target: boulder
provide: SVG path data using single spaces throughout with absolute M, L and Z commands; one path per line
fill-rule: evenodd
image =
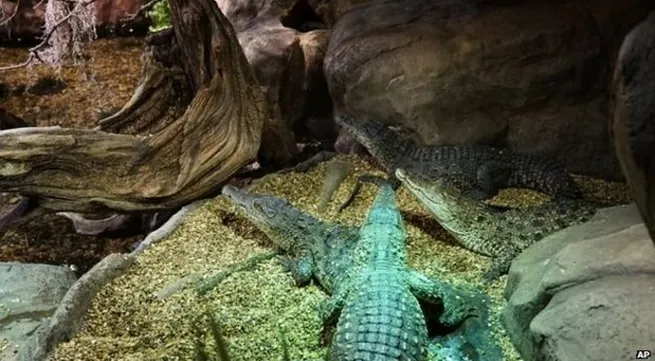
M 616 152 L 634 199 L 646 224 L 652 239 L 655 240 L 655 92 L 655 40 L 655 11 L 626 36 L 620 51 L 614 75 L 614 113 L 612 119 L 612 138 Z
M 485 143 L 508 147 L 513 150 L 557 158 L 573 172 L 615 179 L 622 177 L 608 137 L 606 122 L 606 97 L 616 45 L 629 29 L 636 24 L 655 3 L 642 0 L 611 2 L 571 0 L 563 1 L 485 1 L 473 6 L 474 2 L 420 0 L 409 2 L 398 0 L 373 0 L 352 8 L 341 17 L 332 29 L 324 66 L 327 82 L 337 111 L 370 117 L 390 125 L 401 125 L 414 132 L 422 143 L 431 145 L 448 144 Z
M 331 27 L 350 9 L 360 4 L 366 3 L 371 0 L 307 0 L 307 2 L 313 9 L 325 24 Z
M 10 262 L 11 263 L 0 263 L 0 346 L 0 360 L 7 361 L 18 360 L 19 350 L 32 341 L 31 337 L 36 329 L 53 315 L 63 297 L 76 280 L 74 273 L 68 267 L 39 264 L 26 264 Z
M 523 358 L 527 360 L 561 361 L 576 360 L 610 361 L 627 359 L 626 352 L 633 352 L 655 340 L 655 330 L 648 326 L 655 324 L 655 311 L 652 307 L 653 293 L 655 285 L 655 252 L 635 205 L 602 209 L 587 223 L 567 228 L 548 237 L 525 250 L 511 265 L 504 296 L 508 302 L 503 311 L 502 318 L 509 336 Z
M 634 274 L 632 275 L 607 277 L 566 288 L 555 294 L 546 307 L 531 321 L 530 332 L 542 339 L 539 360 L 550 361 L 570 361 L 574 360 L 603 361 L 628 360 L 635 359 L 636 351 L 651 348 L 655 339 L 655 332 L 652 328 L 655 323 L 655 308 L 653 308 L 653 295 L 655 291 L 655 274 Z
M 268 164 L 267 158 L 279 159 L 284 158 L 283 152 L 295 155 L 295 138 L 294 129 L 306 128 L 301 123 L 308 119 L 322 119 L 332 123 L 331 117 L 325 117 L 326 113 L 330 114 L 332 107 L 322 71 L 324 53 L 326 52 L 329 34 L 327 30 L 316 30 L 305 32 L 284 25 L 282 21 L 294 8 L 299 1 L 247 0 L 232 1 L 224 0 L 217 0 L 218 6 L 233 25 L 240 44 L 273 110 L 274 117 L 263 134 L 260 162 Z M 308 99 L 309 95 L 322 95 L 322 99 Z M 302 23 L 304 19 L 294 19 L 293 23 Z M 316 102 L 323 104 L 317 107 Z

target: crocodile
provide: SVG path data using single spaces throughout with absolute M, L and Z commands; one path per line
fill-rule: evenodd
M 325 327 L 336 324 L 336 330 L 330 347 L 329 356 L 332 361 L 376 360 L 387 361 L 423 361 L 427 360 L 428 336 L 425 317 L 419 304 L 419 300 L 443 306 L 443 311 L 439 316 L 440 323 L 447 327 L 455 326 L 477 313 L 479 309 L 476 296 L 461 289 L 455 289 L 452 285 L 431 279 L 409 268 L 407 262 L 406 239 L 407 235 L 391 184 L 387 182 L 381 185 L 374 201 L 359 231 L 360 238 L 353 251 L 353 264 L 343 279 L 337 284 L 331 297 L 319 305 L 319 313 Z
M 508 272 L 511 262 L 520 252 L 541 239 L 561 229 L 588 221 L 595 213 L 598 205 L 582 199 L 566 199 L 552 200 L 539 206 L 523 209 L 500 210 L 469 197 L 454 185 L 443 179 L 429 179 L 400 168 L 396 172 L 396 176 L 408 190 L 456 240 L 462 246 L 472 251 L 494 258 L 491 266 L 483 276 L 484 280 L 491 281 Z
M 356 119 L 346 114 L 339 114 L 336 121 L 360 142 L 387 172 L 392 179 L 396 169 L 401 168 L 420 174 L 428 178 L 447 178 L 450 183 L 455 184 L 461 189 L 477 199 L 491 198 L 498 193 L 500 189 L 510 187 L 534 189 L 555 198 L 581 198 L 582 193 L 575 182 L 562 165 L 555 161 L 534 155 L 512 152 L 482 145 L 461 145 L 425 146 L 418 144 L 406 133 L 392 129 L 377 121 L 363 118 Z
M 277 246 L 289 256 L 281 258 L 282 263 L 291 274 L 298 286 L 307 285 L 313 278 L 327 293 L 331 293 L 334 287 L 347 272 L 348 268 L 352 265 L 352 254 L 359 237 L 358 228 L 323 221 L 295 207 L 286 200 L 272 196 L 251 193 L 230 185 L 225 185 L 222 190 L 222 194 L 239 208 L 245 216 Z

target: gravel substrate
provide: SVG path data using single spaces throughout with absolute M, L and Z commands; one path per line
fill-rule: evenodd
M 326 350 L 321 344 L 321 327 L 315 307 L 327 296 L 314 285 L 299 289 L 275 259 L 264 260 L 250 270 L 238 270 L 203 296 L 198 295 L 196 288 L 218 272 L 228 270 L 249 257 L 272 251 L 270 242 L 220 196 L 190 214 L 182 225 L 169 237 L 147 248 L 128 271 L 102 288 L 94 300 L 79 332 L 71 341 L 60 345 L 55 351 L 53 361 L 92 360 L 193 360 L 198 333 L 194 326 L 206 330 L 202 316 L 205 311 L 214 312 L 227 342 L 232 360 L 282 360 L 281 338 L 286 338 L 292 360 L 321 360 Z M 409 234 L 408 246 L 410 266 L 428 275 L 454 282 L 479 286 L 482 273 L 490 263 L 489 259 L 458 247 L 417 201 L 402 186 L 396 194 Z M 335 211 L 353 187 L 357 175 L 373 172 L 381 173 L 365 160 L 352 156 L 339 156 L 355 165 L 353 170 L 338 190 L 324 213 L 318 213 L 318 199 L 326 167 L 324 162 L 306 173 L 271 174 L 255 184 L 252 191 L 280 196 L 311 213 L 326 219 L 352 225 L 358 225 L 365 215 L 376 192 L 375 185 L 365 184 L 351 206 L 338 215 Z M 509 361 L 520 359 L 499 325 L 498 313 L 503 304 L 502 291 L 506 275 L 485 289 L 493 299 L 493 315 L 492 325 Z M 627 193 L 622 185 L 604 183 L 580 178 L 591 198 L 608 199 L 610 203 L 627 202 Z M 544 201 L 544 196 L 531 192 L 507 190 L 491 203 L 529 205 Z

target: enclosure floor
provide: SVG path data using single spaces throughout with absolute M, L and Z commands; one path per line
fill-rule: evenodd
M 215 314 L 227 341 L 232 360 L 282 360 L 281 336 L 286 338 L 292 360 L 321 360 L 326 350 L 321 344 L 321 329 L 316 307 L 326 296 L 314 285 L 302 288 L 296 287 L 290 275 L 274 260 L 264 262 L 252 270 L 234 274 L 205 296 L 199 296 L 194 289 L 203 279 L 252 255 L 271 250 L 270 242 L 246 220 L 222 197 L 217 197 L 190 215 L 173 235 L 147 249 L 127 273 L 104 287 L 94 300 L 80 331 L 70 342 L 60 345 L 54 355 L 54 360 L 192 360 L 198 333 L 193 326 L 206 309 Z M 480 275 L 490 263 L 489 259 L 458 247 L 416 200 L 402 186 L 396 194 L 409 236 L 407 247 L 411 266 L 427 275 L 458 283 L 480 286 Z M 359 225 L 368 209 L 376 190 L 373 185 L 366 185 L 350 207 L 340 214 L 334 212 L 353 186 L 357 175 L 378 171 L 364 159 L 352 156 L 340 156 L 355 165 L 354 170 L 341 186 L 324 214 L 317 212 L 318 195 L 326 168 L 325 162 L 306 173 L 273 174 L 264 177 L 251 190 L 280 196 L 316 216 L 349 225 Z M 505 276 L 485 289 L 493 299 L 493 316 L 492 327 L 505 352 L 506 360 L 520 360 L 499 324 L 498 314 L 503 304 L 502 289 L 506 280 Z M 583 180 L 584 188 L 615 203 L 625 200 L 626 193 L 623 185 Z M 533 192 L 508 190 L 494 200 L 499 203 L 533 203 L 543 199 Z

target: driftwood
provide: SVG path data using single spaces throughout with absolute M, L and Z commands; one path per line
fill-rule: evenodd
M 174 28 L 163 48 L 153 44 L 146 56 L 141 84 L 128 104 L 118 113 L 102 121 L 98 130 L 65 129 L 56 127 L 7 130 L 0 133 L 0 189 L 38 198 L 40 206 L 49 210 L 94 213 L 106 211 L 139 211 L 177 208 L 194 200 L 216 193 L 228 177 L 255 158 L 259 149 L 263 124 L 269 121 L 270 109 L 237 40 L 232 27 L 212 0 L 169 0 Z M 180 117 L 171 117 L 171 102 L 183 108 L 186 92 L 194 95 Z M 172 54 L 179 54 L 177 62 Z M 105 131 L 125 133 L 113 134 Z

